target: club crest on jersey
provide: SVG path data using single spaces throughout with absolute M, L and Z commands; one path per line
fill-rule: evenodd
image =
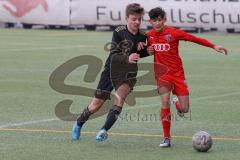
M 165 35 L 165 40 L 170 41 L 172 37 L 170 34 L 166 34 L 168 35 Z

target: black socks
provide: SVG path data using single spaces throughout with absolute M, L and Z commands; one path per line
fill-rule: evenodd
M 77 122 L 78 126 L 82 126 L 88 119 L 92 113 L 88 110 L 88 107 L 84 109 L 80 116 L 77 120 Z
M 114 105 L 110 110 L 107 116 L 106 122 L 105 123 L 103 127 L 101 128 L 104 129 L 107 131 L 111 128 L 118 118 L 118 117 L 120 114 L 122 110 L 122 107 L 121 107 Z

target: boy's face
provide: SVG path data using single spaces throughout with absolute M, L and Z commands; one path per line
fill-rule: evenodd
M 157 30 L 158 31 L 160 31 L 163 27 L 166 21 L 166 17 L 163 18 L 159 17 L 158 18 L 150 19 L 149 21 L 153 28 Z
M 141 24 L 141 20 L 143 15 L 141 14 L 131 14 L 128 16 L 126 16 L 126 20 L 127 24 L 129 30 L 136 31 L 136 33 L 139 29 Z

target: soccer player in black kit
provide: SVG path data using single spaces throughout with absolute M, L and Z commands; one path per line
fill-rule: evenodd
M 107 131 L 111 128 L 117 119 L 121 112 L 123 107 L 124 101 L 133 88 L 136 82 L 137 70 L 137 61 L 142 57 L 148 56 L 150 52 L 154 52 L 153 48 L 150 47 L 144 50 L 138 51 L 137 46 L 139 42 L 146 42 L 146 35 L 139 30 L 141 22 L 142 17 L 144 14 L 144 8 L 137 3 L 133 3 L 126 6 L 126 21 L 127 25 L 118 27 L 114 30 L 112 38 L 112 45 L 109 56 L 106 62 L 97 88 L 94 96 L 90 104 L 83 111 L 73 126 L 72 131 L 72 140 L 78 140 L 81 134 L 80 133 L 84 123 L 85 123 L 92 114 L 99 110 L 106 100 L 110 99 L 110 94 L 113 89 L 117 90 L 113 105 L 109 111 L 105 123 L 97 134 L 95 139 L 98 141 L 102 141 L 106 140 L 108 135 Z

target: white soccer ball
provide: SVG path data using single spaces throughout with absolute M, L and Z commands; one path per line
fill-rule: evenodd
M 196 150 L 200 152 L 207 152 L 212 146 L 213 142 L 210 134 L 204 131 L 200 131 L 194 134 L 192 139 L 193 147 Z

